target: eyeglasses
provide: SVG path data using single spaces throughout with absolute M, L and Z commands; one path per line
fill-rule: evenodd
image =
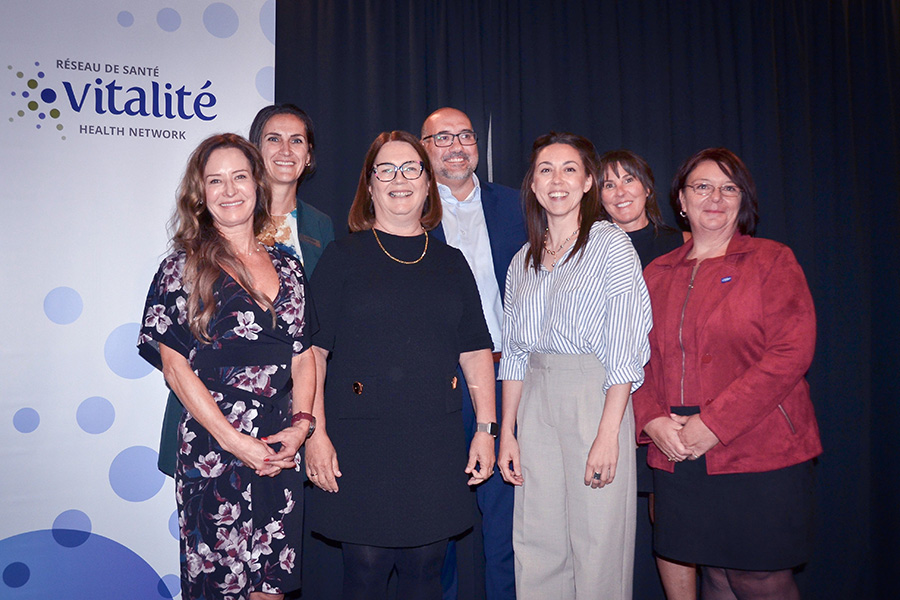
M 430 138 L 436 147 L 448 147 L 453 144 L 454 138 L 458 139 L 460 144 L 464 146 L 469 146 L 477 144 L 477 136 L 475 132 L 470 130 L 466 130 L 456 134 L 445 132 L 441 132 L 423 137 L 422 142 Z
M 422 176 L 424 169 L 424 165 L 422 161 L 408 161 L 398 166 L 392 163 L 380 163 L 375 165 L 372 172 L 379 181 L 387 183 L 393 181 L 396 177 L 397 172 L 400 172 L 406 180 L 415 180 Z
M 700 183 L 692 185 L 685 183 L 685 187 L 692 189 L 694 193 L 701 197 L 705 197 L 709 196 L 717 189 L 719 190 L 722 197 L 731 199 L 739 197 L 741 193 L 741 189 L 733 184 L 727 184 L 719 186 L 715 186 L 709 183 Z

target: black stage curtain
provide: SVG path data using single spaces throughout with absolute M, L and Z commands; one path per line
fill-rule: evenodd
M 794 250 L 807 275 L 818 310 L 818 351 L 809 375 L 825 448 L 817 468 L 818 528 L 816 554 L 799 578 L 807 598 L 886 598 L 890 575 L 900 564 L 895 547 L 900 531 L 897 515 L 900 479 L 895 440 L 900 424 L 897 341 L 900 337 L 900 285 L 900 0 L 801 1 L 797 0 L 573 1 L 433 0 L 282 0 L 277 5 L 276 98 L 304 106 L 317 125 L 319 173 L 303 187 L 303 197 L 332 216 L 342 236 L 365 151 L 378 132 L 397 128 L 417 133 L 426 114 L 446 104 L 468 112 L 480 137 L 480 177 L 515 187 L 521 183 L 534 137 L 553 129 L 586 134 L 601 151 L 625 146 L 644 156 L 655 170 L 659 195 L 665 200 L 672 175 L 685 157 L 707 146 L 727 146 L 741 156 L 754 174 L 760 193 L 760 236 L 783 241 Z M 670 206 L 662 207 L 669 222 L 674 222 Z

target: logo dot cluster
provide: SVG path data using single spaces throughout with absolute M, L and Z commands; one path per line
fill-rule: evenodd
M 38 70 L 32 75 L 27 76 L 23 70 L 15 70 L 15 77 L 23 82 L 24 86 L 20 87 L 18 91 L 12 91 L 11 96 L 23 98 L 23 107 L 16 111 L 15 116 L 9 118 L 9 122 L 14 122 L 16 117 L 23 119 L 36 117 L 37 121 L 35 125 L 36 129 L 42 129 L 44 125 L 54 126 L 51 120 L 56 120 L 60 118 L 61 114 L 60 110 L 54 106 L 58 98 L 56 91 L 49 87 L 41 87 L 41 80 L 45 78 L 45 73 L 39 69 L 40 63 L 35 61 L 34 66 Z M 54 128 L 60 132 L 64 130 L 64 124 L 57 122 Z M 8 65 L 7 69 L 13 72 L 14 66 Z M 62 134 L 61 138 L 65 140 L 66 136 Z

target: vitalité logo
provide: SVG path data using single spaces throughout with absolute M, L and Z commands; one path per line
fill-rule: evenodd
M 52 88 L 44 86 L 41 90 L 41 81 L 45 76 L 44 70 L 40 70 L 40 63 L 35 61 L 34 66 L 37 71 L 32 76 L 28 76 L 22 71 L 14 72 L 19 84 L 12 91 L 12 96 L 22 98 L 22 105 L 16 112 L 16 117 L 35 120 L 36 128 L 52 127 L 61 132 L 65 129 L 64 124 L 58 121 L 61 115 L 60 109 L 55 106 L 58 99 L 57 93 Z M 13 71 L 13 65 L 8 65 L 8 70 Z M 15 117 L 10 117 L 9 122 L 15 121 Z M 61 139 L 65 140 L 67 136 L 63 134 Z
M 60 120 L 62 116 L 119 115 L 127 117 L 149 117 L 159 119 L 187 121 L 196 118 L 202 121 L 210 121 L 216 118 L 215 106 L 218 98 L 211 92 L 212 81 L 208 80 L 197 90 L 191 92 L 184 84 L 176 88 L 175 84 L 153 80 L 159 73 L 158 67 L 154 68 L 123 65 L 72 61 L 67 59 L 55 61 L 57 69 L 84 71 L 96 74 L 88 81 L 62 81 L 58 91 L 47 84 L 40 62 L 34 62 L 34 71 L 31 75 L 8 64 L 8 70 L 15 73 L 15 81 L 11 96 L 21 98 L 21 104 L 15 114 L 19 119 L 32 119 L 37 129 L 53 127 L 63 133 L 67 125 Z M 185 139 L 185 131 L 171 128 L 162 129 L 89 124 L 81 123 L 76 130 L 83 134 L 120 135 L 174 139 Z M 119 84 L 118 77 L 145 76 L 151 80 L 142 85 Z M 102 69 L 114 78 L 107 81 L 98 76 Z M 16 117 L 9 117 L 11 123 Z M 60 139 L 67 139 L 64 133 Z

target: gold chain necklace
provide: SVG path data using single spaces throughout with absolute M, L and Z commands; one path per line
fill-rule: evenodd
M 379 246 L 384 253 L 391 259 L 399 263 L 406 265 L 411 265 L 419 263 L 426 255 L 428 247 L 428 231 L 423 228 L 425 235 L 425 245 L 422 253 L 419 258 L 413 261 L 406 261 L 398 259 L 389 253 L 382 244 L 375 228 L 373 227 L 372 231 Z
M 559 247 L 555 251 L 551 249 L 547 246 L 547 243 L 549 235 L 549 227 L 545 229 L 544 244 L 544 248 L 550 255 L 555 257 L 558 252 L 578 233 L 579 229 L 577 229 L 569 236 L 565 239 Z

